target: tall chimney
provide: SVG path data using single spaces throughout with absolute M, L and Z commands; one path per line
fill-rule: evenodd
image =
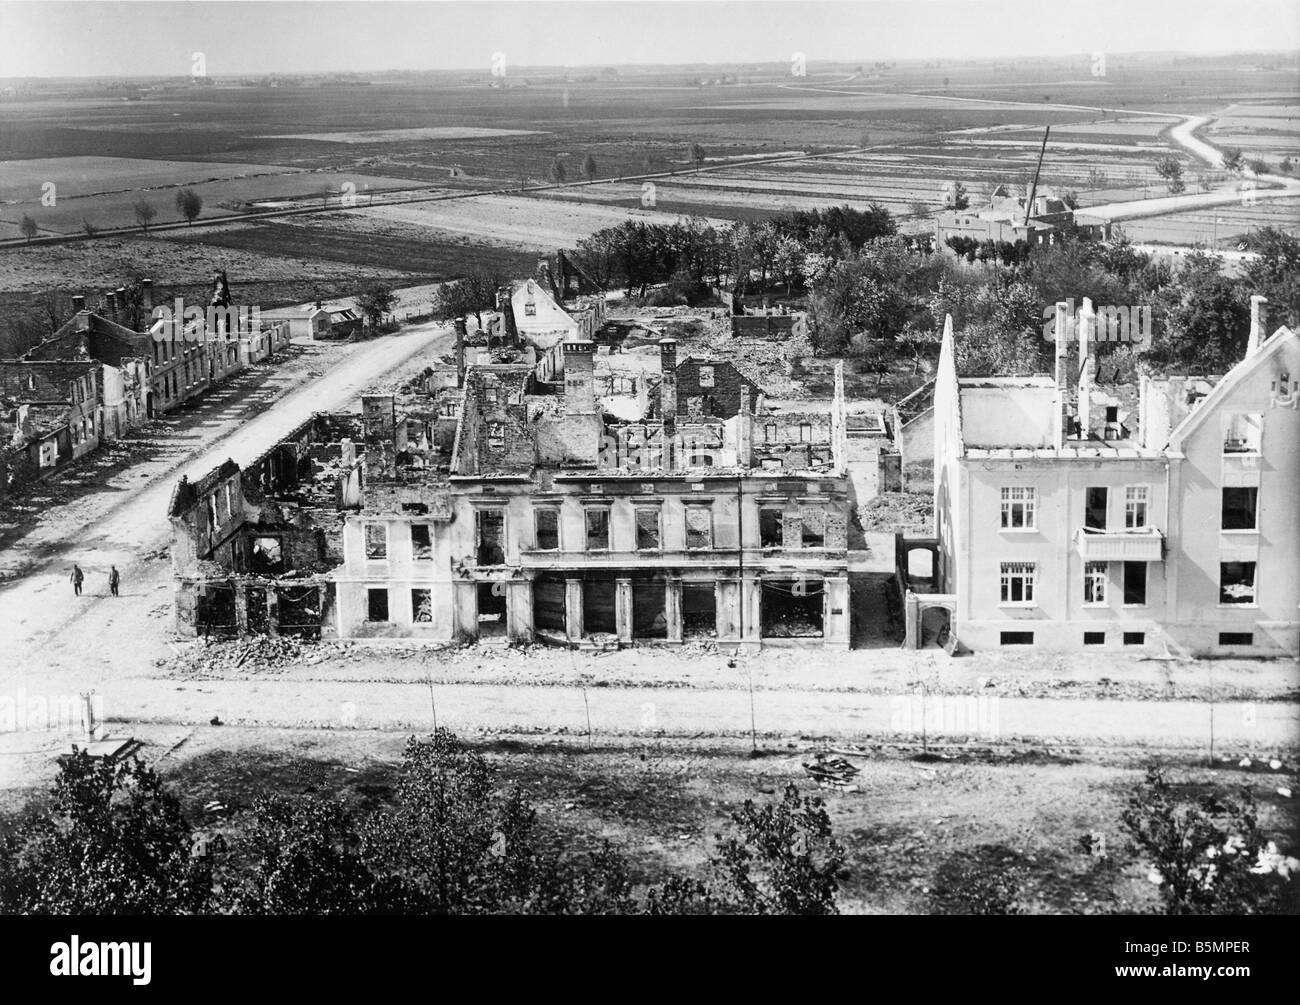
M 1079 363 L 1081 371 L 1084 366 L 1090 351 L 1089 343 L 1095 336 L 1096 315 L 1090 298 L 1084 297 L 1080 311 L 1078 328 L 1079 340 Z
M 126 288 L 123 286 L 119 286 L 116 291 L 116 297 L 117 315 L 116 319 L 119 324 L 125 324 L 128 319 L 128 300 Z
M 505 337 L 507 345 L 512 346 L 519 345 L 519 335 L 514 314 L 512 298 L 513 292 L 510 287 L 503 287 L 498 293 L 498 302 L 502 317 L 503 336 Z
M 663 439 L 664 467 L 671 470 L 674 466 L 674 442 L 676 434 L 677 403 L 676 358 L 677 344 L 675 339 L 665 338 L 659 341 L 661 368 L 660 396 L 660 408 L 663 430 Z
M 464 317 L 458 317 L 454 320 L 455 338 L 455 358 L 457 370 L 457 386 L 461 388 L 464 384 L 465 366 L 465 342 L 467 334 L 467 324 Z
M 589 415 L 596 412 L 594 384 L 594 361 L 595 343 L 585 340 L 575 340 L 563 342 L 563 357 L 565 380 L 565 413 Z
M 752 429 L 753 417 L 750 411 L 750 389 L 748 383 L 742 382 L 740 389 L 740 397 L 739 410 L 737 417 L 737 466 L 748 467 L 752 465 Z
M 73 295 L 71 299 L 73 312 L 75 314 L 80 313 L 86 309 L 86 301 L 84 295 Z
M 143 308 L 146 313 L 151 315 L 154 306 L 153 295 L 153 279 L 145 278 L 140 281 L 142 296 L 142 302 Z
M 1251 295 L 1250 300 L 1250 328 L 1246 356 L 1250 356 L 1258 350 L 1267 336 L 1265 330 L 1265 314 L 1264 307 L 1267 303 L 1267 298 L 1261 295 Z

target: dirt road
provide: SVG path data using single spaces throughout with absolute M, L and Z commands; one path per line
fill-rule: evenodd
M 46 521 L 40 532 L 44 570 L 0 586 L 0 618 L 5 642 L 0 657 L 0 688 L 11 674 L 40 670 L 64 656 L 84 659 L 102 645 L 121 645 L 127 639 L 119 633 L 100 634 L 102 627 L 85 618 L 105 590 L 108 567 L 114 563 L 122 574 L 124 590 L 116 611 L 126 615 L 141 596 L 169 596 L 170 562 L 157 560 L 171 539 L 165 510 L 179 476 L 199 477 L 228 458 L 247 464 L 317 411 L 352 409 L 358 396 L 367 386 L 383 383 L 407 370 L 423 368 L 431 356 L 448 350 L 452 339 L 444 325 L 429 323 L 358 345 L 337 357 L 333 368 L 269 405 L 251 421 L 201 421 L 193 431 L 193 449 L 170 466 L 99 500 L 101 506 L 93 513 L 75 510 Z M 68 576 L 73 560 L 86 571 L 85 597 L 74 598 Z

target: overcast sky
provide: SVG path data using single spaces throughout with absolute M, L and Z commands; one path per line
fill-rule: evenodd
M 864 0 L 847 3 L 795 0 L 714 3 L 689 0 L 495 3 L 491 2 L 223 2 L 65 3 L 0 1 L 0 76 L 68 76 L 189 75 L 193 53 L 202 52 L 211 75 L 490 67 L 494 52 L 504 53 L 508 66 L 597 66 L 642 63 L 729 63 L 789 61 L 792 52 L 802 51 L 809 62 L 1069 54 L 1144 51 L 1273 51 L 1300 47 L 1300 3 L 1292 0 Z

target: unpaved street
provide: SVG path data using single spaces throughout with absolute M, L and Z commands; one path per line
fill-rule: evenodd
M 0 587 L 0 621 L 5 645 L 0 653 L 0 688 L 12 675 L 40 673 L 64 659 L 82 663 L 105 647 L 126 644 L 132 636 L 120 630 L 112 632 L 90 615 L 105 590 L 109 566 L 115 563 L 123 578 L 123 596 L 113 605 L 115 613 L 138 612 L 147 597 L 166 596 L 172 570 L 161 554 L 171 541 L 166 509 L 175 484 L 182 474 L 197 478 L 229 457 L 247 464 L 317 411 L 351 409 L 362 390 L 394 380 L 408 370 L 419 370 L 449 346 L 450 337 L 441 325 L 431 323 L 346 348 L 329 371 L 314 379 L 303 374 L 301 387 L 272 402 L 254 418 L 220 419 L 202 412 L 191 451 L 147 477 L 132 468 L 125 474 L 135 482 L 49 519 L 23 547 L 40 547 L 44 568 Z M 68 571 L 75 560 L 87 574 L 84 597 L 74 598 Z

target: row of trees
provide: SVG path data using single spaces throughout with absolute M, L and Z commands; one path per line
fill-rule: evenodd
M 202 196 L 191 188 L 182 188 L 176 192 L 175 202 L 177 210 L 189 225 L 201 214 L 204 203 Z M 157 215 L 157 208 L 145 198 L 141 198 L 133 204 L 133 215 L 138 225 L 146 232 Z M 20 233 L 25 237 L 27 243 L 39 234 L 39 226 L 36 220 L 28 214 L 23 214 L 19 224 Z M 83 219 L 83 229 L 88 236 L 94 236 L 100 229 Z
M 757 223 L 741 221 L 721 231 L 700 218 L 688 217 L 666 225 L 634 220 L 598 232 L 578 243 L 577 258 L 587 273 L 602 286 L 621 285 L 629 295 L 645 295 L 651 285 L 670 283 L 670 295 L 680 295 L 690 303 L 707 294 L 707 287 L 727 285 L 738 295 L 766 291 L 774 281 L 789 295 L 797 288 L 805 289 L 836 262 L 850 256 L 870 240 L 897 232 L 891 214 L 875 204 L 863 211 L 846 206 L 786 213 Z
M 0 912 L 76 914 L 189 914 L 193 913 L 308 914 L 835 914 L 838 878 L 846 858 L 820 799 L 801 797 L 792 784 L 778 801 L 761 806 L 748 801 L 732 815 L 728 832 L 719 836 L 702 872 L 674 874 L 656 885 L 637 885 L 628 862 L 607 844 L 584 853 L 566 854 L 567 837 L 546 827 L 519 788 L 501 792 L 488 762 L 444 728 L 428 739 L 408 741 L 392 803 L 362 815 L 333 799 L 264 797 L 254 804 L 248 821 L 228 840 L 188 822 L 178 801 L 152 770 L 137 761 L 110 763 L 81 755 L 62 765 L 46 812 L 32 811 L 0 835 Z

